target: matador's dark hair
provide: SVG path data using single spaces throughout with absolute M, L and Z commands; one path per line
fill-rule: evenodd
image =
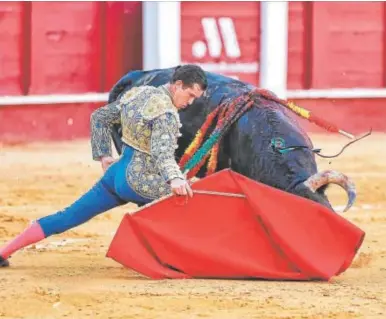
M 200 86 L 203 91 L 205 91 L 207 87 L 207 78 L 205 73 L 203 69 L 200 67 L 196 65 L 192 64 L 185 64 L 187 65 L 178 66 L 176 67 L 173 75 L 171 81 L 171 83 L 175 83 L 176 81 L 181 80 L 184 84 L 186 86 L 190 87 L 194 84 L 196 83 Z

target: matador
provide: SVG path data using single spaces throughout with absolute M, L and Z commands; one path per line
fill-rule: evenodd
M 190 186 L 180 169 L 175 159 L 175 153 L 181 125 L 179 119 L 178 110 L 192 104 L 195 99 L 201 96 L 207 87 L 207 79 L 203 70 L 195 65 L 184 65 L 176 68 L 171 80 L 168 84 L 158 87 L 147 86 L 133 87 L 114 102 L 98 109 L 91 116 L 91 146 L 93 159 L 101 162 L 104 173 L 100 180 L 87 192 L 69 206 L 53 214 L 38 219 L 20 234 L 0 249 L 0 267 L 9 266 L 9 257 L 14 253 L 22 248 L 40 241 L 52 235 L 62 233 L 86 222 L 92 218 L 115 207 L 131 202 L 142 205 L 173 192 L 178 195 L 185 196 L 193 196 Z M 119 159 L 115 160 L 112 156 L 110 131 L 112 126 L 119 122 L 122 127 L 123 152 Z

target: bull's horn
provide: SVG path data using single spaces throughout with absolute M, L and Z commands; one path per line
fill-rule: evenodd
M 347 193 L 348 197 L 348 201 L 347 205 L 343 211 L 344 212 L 348 210 L 353 204 L 356 198 L 356 189 L 354 183 L 345 175 L 339 172 L 331 170 L 327 170 L 322 172 L 317 173 L 308 178 L 304 183 L 305 187 L 306 186 L 314 192 L 321 187 L 329 183 L 333 183 L 338 185 L 342 187 Z

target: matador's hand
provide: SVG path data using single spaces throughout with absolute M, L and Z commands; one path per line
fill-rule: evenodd
M 113 157 L 109 156 L 104 156 L 106 157 L 101 157 L 100 161 L 101 161 L 103 171 L 106 172 L 107 169 L 116 161 Z
M 170 183 L 173 193 L 177 194 L 178 195 L 188 195 L 191 197 L 193 197 L 193 192 L 189 184 L 186 180 L 180 178 L 176 178 L 170 181 L 172 182 Z

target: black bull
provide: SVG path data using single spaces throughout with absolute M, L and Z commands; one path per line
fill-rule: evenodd
M 333 210 L 324 191 L 329 183 L 335 183 L 341 186 L 347 191 L 349 200 L 345 211 L 353 204 L 356 195 L 353 183 L 344 175 L 335 171 L 318 172 L 311 140 L 294 119 L 289 110 L 279 103 L 261 97 L 255 100 L 253 107 L 236 122 L 222 140 L 219 152 L 217 170 L 229 168 L 252 179 L 271 186 L 317 202 Z M 234 98 L 255 88 L 254 86 L 217 74 L 207 72 L 208 82 L 208 88 L 203 97 L 196 99 L 194 103 L 180 112 L 180 118 L 182 123 L 181 136 L 178 142 L 179 147 L 176 152 L 177 161 L 181 157 L 210 112 L 216 108 L 224 99 Z M 109 103 L 113 102 L 124 92 L 132 87 L 144 85 L 159 86 L 169 82 L 174 68 L 145 71 L 134 71 L 130 72 L 120 79 L 109 94 Z M 272 147 L 272 140 L 282 138 L 286 146 L 304 146 L 284 153 L 280 153 Z M 117 152 L 121 153 L 121 125 L 115 125 L 112 130 L 112 136 Z M 196 177 L 203 177 L 206 172 L 202 168 Z

